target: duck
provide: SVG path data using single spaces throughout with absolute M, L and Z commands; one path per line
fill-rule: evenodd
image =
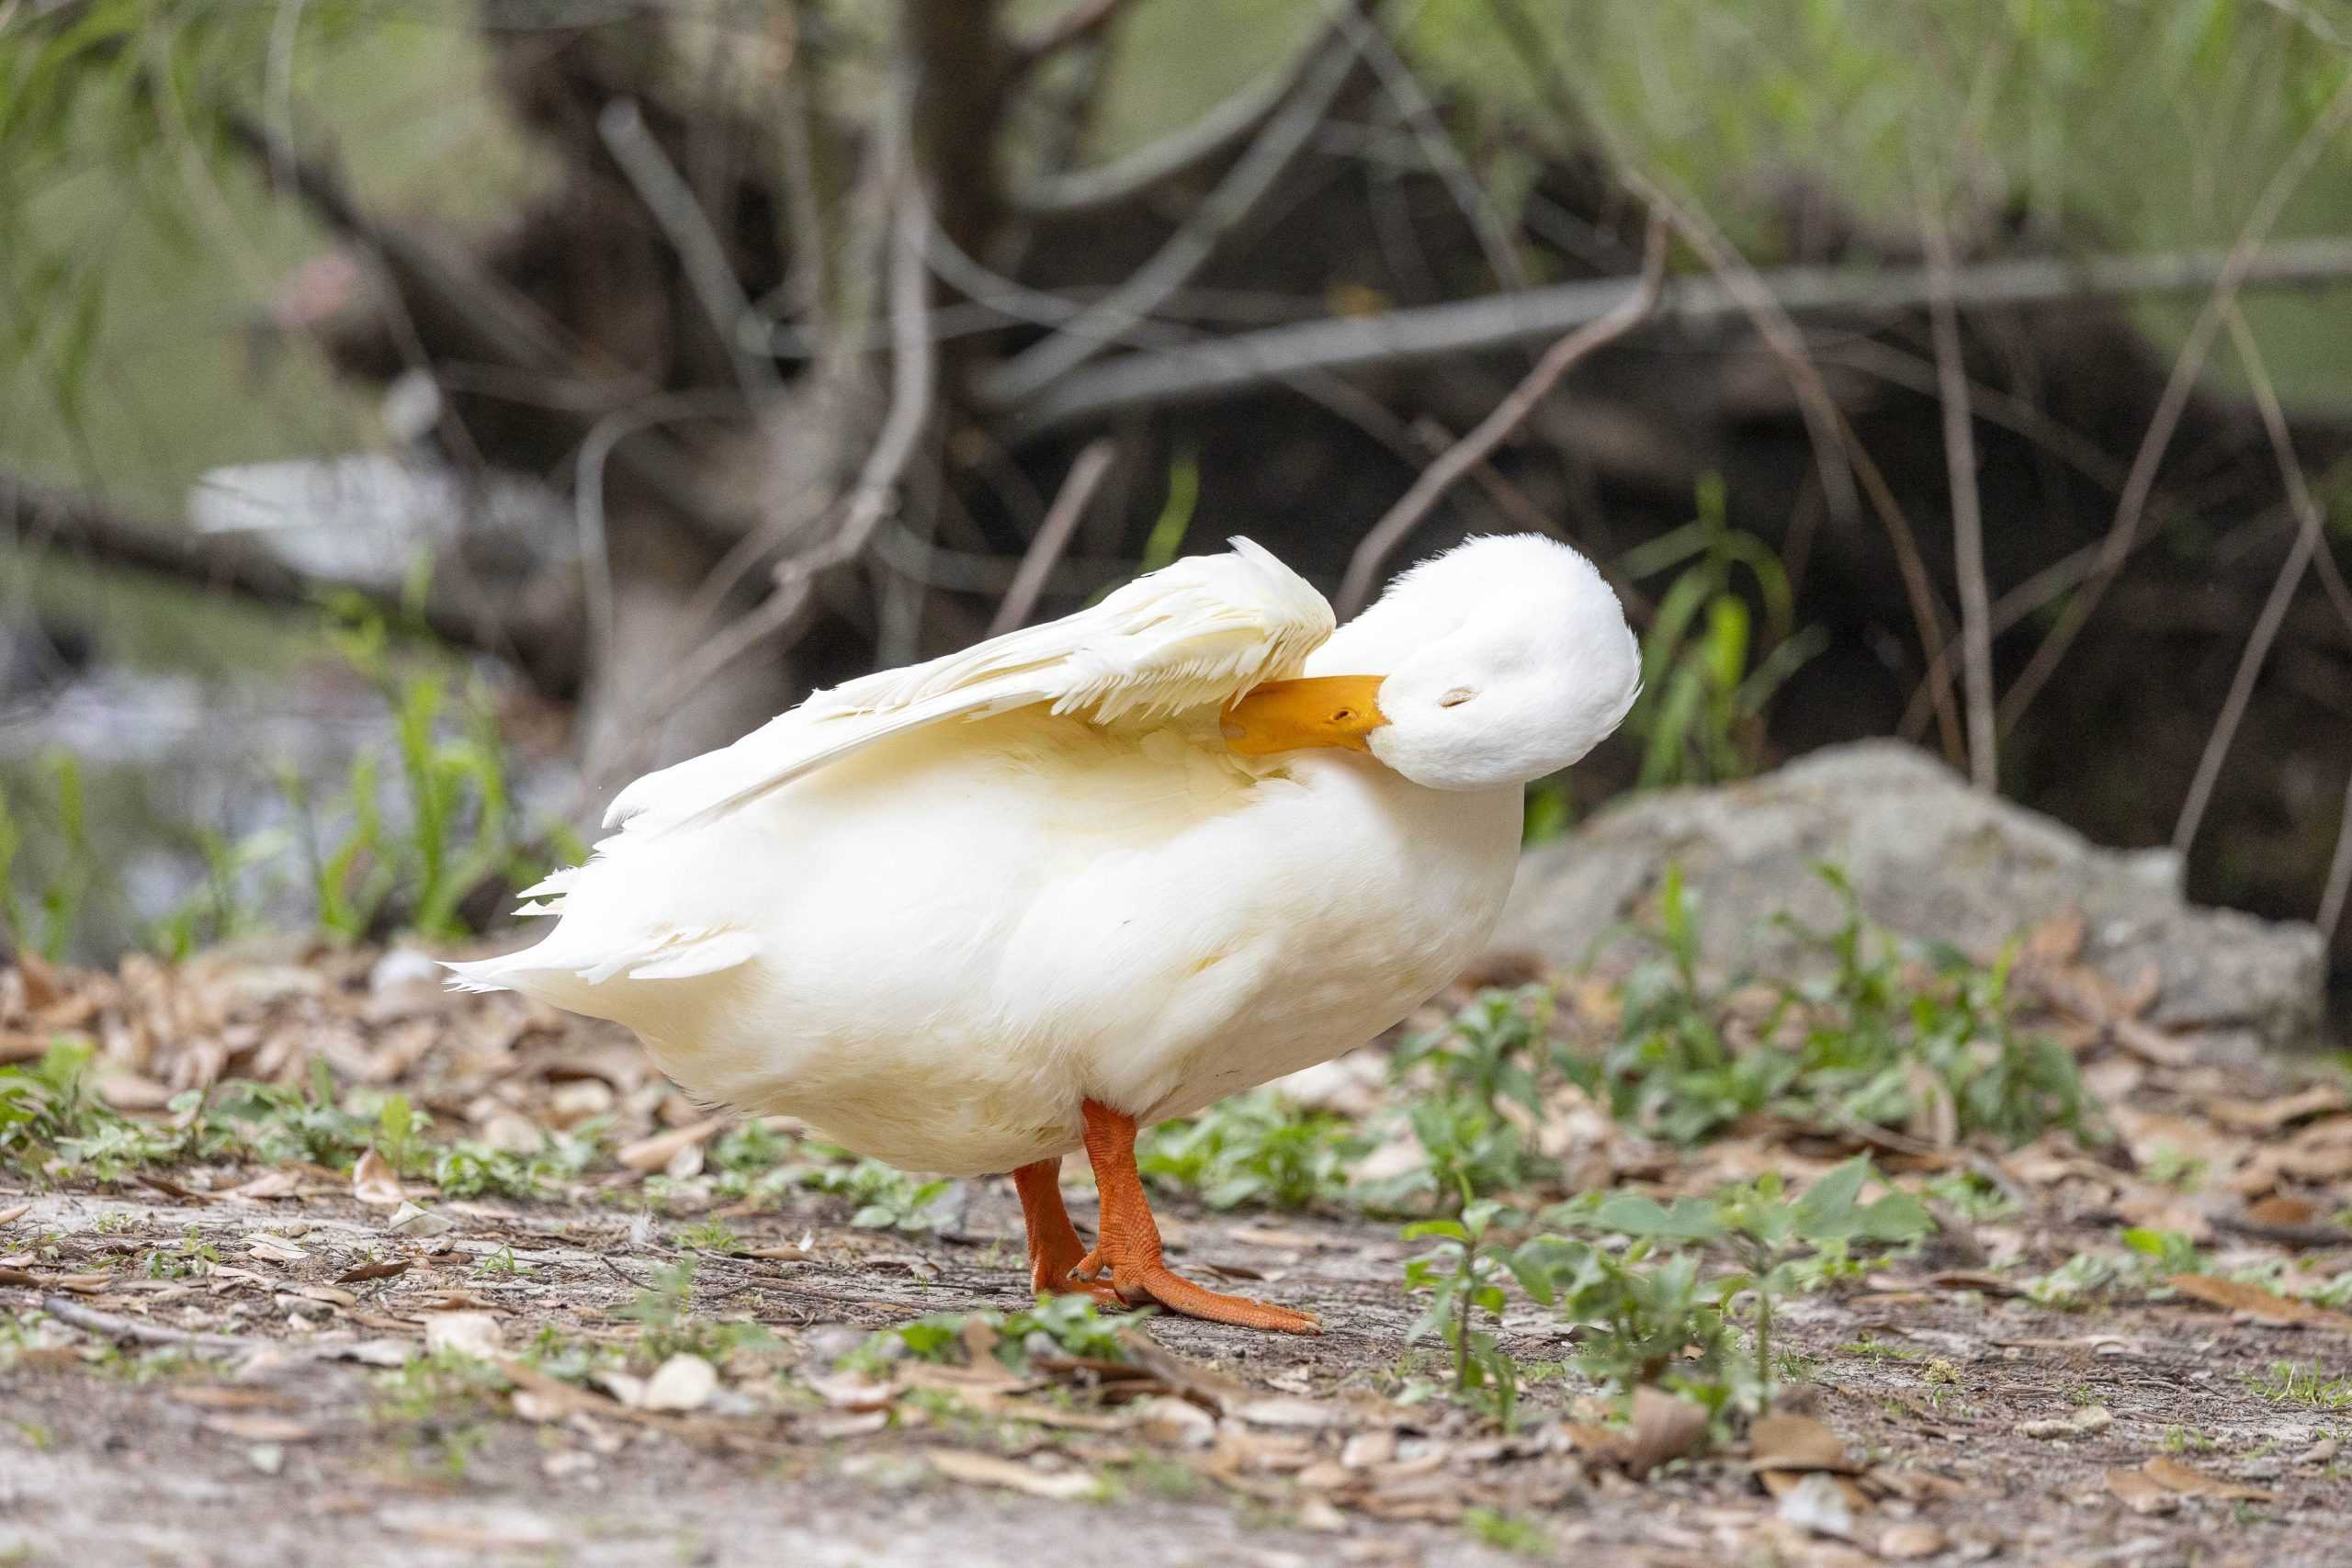
M 841 1147 L 909 1170 L 957 1178 L 1011 1175 L 1024 1217 L 1031 1288 L 1273 1332 L 1319 1333 L 1313 1314 L 1206 1289 L 1170 1269 L 1135 1158 L 1138 1131 L 1367 1044 L 1439 991 L 1481 953 L 1499 918 L 1518 863 L 1525 785 L 1576 763 L 1622 722 L 1640 690 L 1640 651 L 1613 591 L 1584 554 L 1541 535 L 1477 536 L 1405 570 L 1344 626 L 1310 582 L 1249 539 L 1145 573 L 1079 612 L 820 692 L 731 744 L 641 777 L 618 793 L 591 859 L 526 890 L 523 914 L 555 918 L 553 930 L 521 952 L 448 965 L 459 988 L 510 990 L 632 1029 L 661 1069 L 693 1097 L 750 1114 L 791 1116 Z M 1101 1198 L 1094 1240 L 1080 1239 L 1059 1194 L 1062 1158 L 1083 1150 Z

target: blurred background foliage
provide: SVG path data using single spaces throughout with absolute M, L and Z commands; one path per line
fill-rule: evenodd
M 778 355 L 785 413 L 728 415 L 739 433 L 794 414 L 841 362 L 851 394 L 880 396 L 875 174 L 895 99 L 945 86 L 904 66 L 910 49 L 957 46 L 949 6 L 868 0 L 0 0 L 0 474 L 174 527 L 229 465 L 388 453 L 454 460 L 450 409 L 462 405 L 487 468 L 546 484 L 569 549 L 582 457 L 623 403 L 673 424 L 680 454 L 730 505 L 775 477 L 743 477 L 741 448 L 687 430 L 664 399 L 708 399 L 729 353 L 689 300 L 684 263 L 665 248 L 643 276 L 636 229 L 590 256 L 618 182 L 573 97 L 631 97 L 706 210 L 758 317 L 820 346 Z M 1311 154 L 1162 314 L 1184 333 L 1373 313 L 1631 269 L 1621 175 L 1641 175 L 1705 217 L 1750 264 L 1917 265 L 1923 220 L 1948 226 L 1962 256 L 2214 252 L 2229 247 L 2352 73 L 2352 6 L 2343 0 L 1423 0 L 1365 9 L 1394 54 L 1366 50 L 1365 100 L 1333 113 Z M 612 682 L 591 663 L 555 681 L 415 633 L 463 573 L 437 557 L 373 596 L 397 636 L 371 668 L 323 590 L 306 605 L 226 596 L 113 570 L 105 550 L 54 547 L 38 517 L 4 547 L 11 642 L 1 761 L 20 901 L 64 876 L 118 889 L 91 895 L 73 947 L 228 934 L 247 922 L 222 879 L 257 890 L 267 878 L 237 848 L 258 834 L 311 834 L 318 864 L 367 818 L 354 756 L 371 756 L 396 836 L 434 800 L 420 771 L 435 744 L 464 780 L 448 853 L 560 854 L 559 824 L 594 816 L 593 708 Z M 1652 689 L 1622 738 L 1573 792 L 1540 791 L 1548 829 L 1619 788 L 1707 781 L 1751 773 L 1792 750 L 1897 725 L 1925 731 L 1918 632 L 1884 556 L 1824 543 L 1786 400 L 1755 412 L 1753 344 L 1668 333 L 1598 367 L 1411 548 L 1474 526 L 1527 526 L 1530 509 L 1611 563 L 1639 603 Z M 970 7 L 1002 40 L 1102 16 L 1033 66 L 959 59 L 956 73 L 992 84 L 999 206 L 967 239 L 987 263 L 1038 291 L 1093 299 L 1141 265 L 1230 160 L 1148 193 L 1115 222 L 1037 215 L 1018 193 L 1071 169 L 1102 169 L 1166 141 L 1293 69 L 1340 9 L 1326 0 L 1021 0 Z M 2167 644 L 2179 691 L 2157 717 L 2117 705 L 2114 684 L 2151 669 L 2129 594 L 2004 751 L 2001 782 L 2101 838 L 2159 842 L 2293 523 L 2225 347 L 2205 366 L 2183 469 L 2151 530 L 2205 642 Z M 1246 528 L 1328 581 L 1408 473 L 1396 455 L 1468 426 L 1525 364 L 1493 349 L 1353 384 L 1394 416 L 1379 446 L 1305 399 L 1120 416 L 1112 493 L 1039 613 L 1057 613 L 1179 542 Z M 894 650 L 969 640 L 1086 431 L 1037 439 L 963 388 L 990 355 L 1018 352 L 1035 327 L 945 335 L 947 388 L 905 489 L 916 550 L 944 538 L 980 588 L 931 581 L 876 622 L 839 593 L 746 712 Z M 2046 414 L 2085 473 L 2028 493 L 1999 479 L 2028 463 L 1987 446 L 1985 529 L 1997 593 L 2097 537 L 2171 358 L 2206 298 L 2191 291 L 2123 299 L 2114 320 L 2137 338 L 2054 336 L 2020 357 L 2033 318 L 1978 325 L 1971 372 Z M 2352 753 L 2352 660 L 2336 632 L 2290 632 L 2194 849 L 2199 892 L 2307 916 L 2321 895 Z M 390 242 L 469 258 L 627 390 L 568 423 L 556 378 L 537 430 L 486 424 L 427 320 L 398 288 L 372 329 L 436 384 L 364 362 L 342 321 Z M 2334 471 L 2352 416 L 2352 317 L 2340 288 L 2249 291 L 2244 308 L 2344 556 L 2352 523 Z M 1817 348 L 1892 343 L 1928 364 L 1926 389 L 1854 400 L 1854 423 L 1917 524 L 1939 594 L 1953 593 L 1931 365 L 1905 334 L 1923 318 L 1826 321 Z M 2352 235 L 2352 170 L 2340 134 L 2287 199 L 2269 238 Z M 686 570 L 630 541 L 650 502 L 616 490 L 611 552 L 624 583 Z M 2006 683 L 2064 608 L 2053 592 L 2018 615 L 1995 645 Z M 466 889 L 419 886 L 385 908 L 453 930 Z M 794 270 L 808 265 L 786 198 L 808 194 L 826 220 L 812 300 Z M 281 918 L 328 919 L 332 897 L 250 893 Z M 431 691 L 438 739 L 401 728 Z M 2084 763 L 2081 713 L 2115 713 Z M 76 758 L 75 800 L 61 795 L 60 757 Z

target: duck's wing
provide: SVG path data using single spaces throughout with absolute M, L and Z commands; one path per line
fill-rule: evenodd
M 1289 677 L 1334 630 L 1334 613 L 1319 592 L 1269 552 L 1238 536 L 1230 555 L 1187 558 L 1128 583 L 1092 606 L 1058 620 L 1009 633 L 930 662 L 876 673 L 819 694 L 731 745 L 648 775 L 624 789 L 607 814 L 606 826 L 624 825 L 632 836 L 707 821 L 880 740 L 922 727 L 1038 705 L 1098 721 L 1225 705 L 1261 682 Z

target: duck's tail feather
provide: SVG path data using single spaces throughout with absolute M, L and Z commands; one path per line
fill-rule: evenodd
M 759 951 L 758 936 L 738 926 L 651 931 L 622 943 L 600 945 L 595 951 L 564 950 L 560 931 L 541 943 L 509 955 L 479 961 L 444 964 L 453 989 L 470 992 L 513 990 L 543 997 L 579 1010 L 573 998 L 582 987 L 591 987 L 619 979 L 644 981 L 688 978 L 718 973 L 750 961 Z

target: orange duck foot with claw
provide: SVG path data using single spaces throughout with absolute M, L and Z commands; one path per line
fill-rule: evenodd
M 1062 1202 L 1057 1182 L 1058 1160 L 1035 1161 L 1012 1172 L 1026 1219 L 1032 1285 L 1038 1293 L 1087 1294 L 1106 1304 L 1155 1304 L 1173 1314 L 1245 1327 L 1300 1334 L 1320 1334 L 1320 1324 L 1309 1314 L 1211 1291 L 1181 1278 L 1164 1265 L 1161 1237 L 1148 1203 L 1135 1158 L 1136 1120 L 1090 1100 L 1083 1102 L 1084 1141 L 1101 1197 L 1100 1235 L 1093 1249 L 1084 1248 Z

